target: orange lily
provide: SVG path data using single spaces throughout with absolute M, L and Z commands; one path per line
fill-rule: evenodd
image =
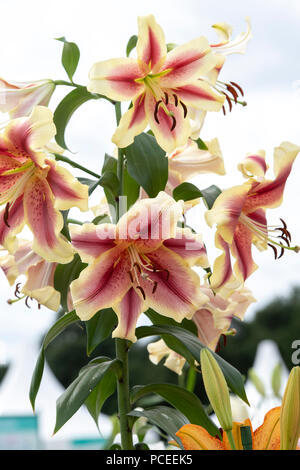
M 248 418 L 242 422 L 234 422 L 232 433 L 236 448 L 236 450 L 243 450 L 240 430 L 242 426 L 249 426 L 251 430 L 253 450 L 280 450 L 280 407 L 276 407 L 272 409 L 265 415 L 263 424 L 253 432 L 251 422 Z M 180 428 L 176 435 L 180 438 L 185 450 L 231 450 L 227 434 L 224 431 L 221 440 L 216 437 L 212 437 L 203 427 L 192 424 L 186 424 Z
M 198 38 L 184 45 L 176 47 L 168 53 L 163 30 L 156 22 L 153 15 L 138 18 L 137 59 L 129 58 L 112 59 L 94 64 L 89 74 L 90 82 L 87 87 L 89 91 L 101 94 L 118 101 L 132 101 L 133 105 L 123 116 L 112 140 L 120 148 L 126 147 L 133 142 L 135 136 L 141 133 L 149 124 L 160 146 L 168 152 L 186 144 L 191 131 L 188 112 L 188 106 L 209 111 L 219 111 L 225 99 L 224 95 L 218 92 L 205 80 L 201 78 L 214 68 L 218 60 L 212 53 L 207 39 L 203 37 Z

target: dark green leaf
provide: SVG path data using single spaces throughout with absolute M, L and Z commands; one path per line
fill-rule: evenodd
M 111 223 L 110 217 L 106 214 L 102 214 L 94 218 L 92 221 L 93 224 L 98 225 L 105 223 Z
M 193 393 L 179 386 L 170 384 L 149 384 L 151 385 L 137 386 L 133 388 L 131 395 L 132 402 L 136 402 L 141 397 L 150 393 L 154 393 L 159 395 L 171 405 L 181 412 L 193 424 L 199 425 L 205 428 L 212 436 L 219 434 L 218 428 L 210 419 L 206 413 L 202 404 L 198 397 Z
M 74 310 L 66 314 L 59 318 L 49 330 L 44 339 L 42 345 L 37 361 L 32 377 L 31 382 L 29 396 L 30 400 L 33 410 L 35 409 L 35 402 L 36 398 L 40 385 L 43 373 L 44 367 L 45 356 L 44 355 L 45 350 L 50 343 L 69 325 L 79 321 L 79 319 Z
M 204 141 L 200 138 L 199 138 L 196 140 L 194 141 L 196 142 L 199 149 L 204 150 L 208 150 L 208 148 Z
M 73 381 L 61 396 L 57 399 L 56 408 L 56 422 L 54 432 L 55 433 L 70 419 L 87 399 L 89 395 L 105 375 L 107 373 L 112 371 L 119 375 L 122 366 L 120 361 L 116 360 L 107 360 L 107 358 L 100 358 L 92 361 L 79 372 L 79 376 Z
M 98 97 L 92 94 L 87 91 L 86 87 L 78 87 L 70 92 L 69 94 L 64 97 L 57 107 L 54 113 L 54 123 L 56 127 L 57 132 L 55 138 L 57 143 L 62 147 L 66 149 L 68 148 L 65 141 L 65 131 L 66 127 L 74 112 L 83 104 L 88 101 L 92 99 L 98 99 Z
M 158 406 L 141 411 L 135 410 L 129 413 L 130 416 L 140 417 L 143 416 L 147 418 L 150 422 L 160 428 L 174 439 L 179 445 L 183 450 L 183 447 L 180 439 L 176 436 L 176 432 L 184 425 L 189 423 L 188 419 L 179 411 L 173 408 L 165 406 Z
M 64 225 L 62 231 L 61 229 L 61 233 L 70 241 L 70 235 L 67 221 L 69 212 L 69 210 L 63 210 L 65 211 L 61 211 L 63 217 Z
M 62 64 L 71 82 L 72 82 L 74 73 L 76 71 L 80 56 L 80 52 L 78 46 L 73 42 L 69 42 L 64 38 L 66 37 L 57 38 L 57 40 L 64 43 L 62 55 Z
M 114 444 L 107 450 L 122 450 L 121 446 L 118 444 Z
M 55 271 L 54 280 L 54 288 L 61 293 L 61 305 L 64 311 L 68 311 L 68 303 L 67 301 L 70 283 L 75 279 L 77 279 L 80 273 L 88 264 L 82 263 L 82 262 L 78 254 L 75 254 L 74 259 L 70 263 L 66 264 L 58 264 Z
M 126 165 L 124 169 L 123 188 L 123 192 L 124 194 L 127 198 L 127 210 L 135 203 L 139 196 L 140 192 L 140 186 L 136 181 L 136 180 L 132 178 L 128 172 L 127 167 Z
M 80 177 L 77 179 L 83 184 L 87 185 L 89 188 L 89 196 L 91 195 L 100 183 L 100 178 L 97 180 L 93 180 L 88 178 Z
M 117 174 L 117 159 L 113 157 L 108 154 L 105 154 L 104 161 L 102 169 L 101 174 L 103 174 L 108 171 Z
M 112 331 L 116 326 L 118 322 L 115 312 L 110 308 L 104 309 L 98 312 L 89 320 L 85 322 L 87 334 L 87 354 L 90 355 L 96 347 L 110 335 Z
M 173 337 L 182 344 L 179 351 L 175 346 L 174 349 L 178 353 L 183 355 L 190 361 L 190 357 L 184 354 L 184 349 L 187 349 L 197 362 L 199 362 L 200 354 L 201 349 L 205 347 L 199 340 L 197 337 L 185 329 L 167 325 L 156 325 L 152 326 L 143 326 L 136 329 L 136 335 L 138 339 L 150 336 L 160 335 L 168 345 L 168 337 Z M 215 353 L 213 353 L 214 356 L 222 370 L 228 385 L 230 389 L 246 402 L 248 404 L 246 393 L 244 387 L 243 379 L 240 372 Z
M 176 187 L 173 191 L 173 197 L 176 201 L 180 200 L 187 201 L 202 197 L 202 192 L 194 185 L 190 183 L 186 182 L 184 182 Z
M 108 371 L 103 377 L 99 383 L 92 391 L 86 400 L 85 403 L 89 412 L 93 418 L 98 428 L 98 421 L 101 410 L 105 402 L 115 391 L 117 384 L 115 375 L 112 371 Z
M 138 442 L 140 443 L 135 444 L 135 449 L 138 450 L 150 450 L 150 449 L 147 444 L 143 442 Z
M 242 426 L 240 429 L 241 435 L 241 439 L 244 450 L 252 450 L 253 448 L 252 438 L 252 434 L 250 426 Z
M 202 195 L 208 209 L 211 209 L 216 199 L 221 193 L 222 192 L 221 189 L 214 185 L 212 185 L 207 188 L 202 190 L 201 191 Z
M 197 327 L 195 323 L 191 320 L 183 319 L 184 320 L 180 323 L 177 322 L 171 318 L 159 314 L 152 309 L 149 308 L 145 313 L 151 321 L 154 324 L 165 325 L 163 324 L 170 325 L 181 327 L 189 331 L 197 336 Z
M 146 133 L 142 133 L 134 139 L 134 143 L 123 149 L 127 159 L 127 168 L 130 175 L 138 184 L 144 188 L 149 197 L 156 197 L 159 192 L 164 190 L 168 179 L 168 160 L 165 153 L 157 143 L 154 137 Z
M 134 36 L 131 36 L 127 44 L 126 51 L 126 56 L 129 57 L 130 53 L 136 46 L 138 38 L 136 35 L 132 35 Z

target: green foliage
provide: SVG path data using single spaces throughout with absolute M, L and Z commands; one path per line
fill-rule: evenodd
M 61 295 L 61 305 L 64 311 L 67 312 L 69 311 L 68 302 L 68 295 L 70 283 L 74 280 L 77 279 L 80 273 L 88 264 L 82 263 L 79 255 L 75 253 L 74 259 L 70 263 L 66 264 L 58 264 L 55 271 L 54 280 L 54 287 Z
M 177 201 L 179 200 L 188 201 L 199 198 L 203 198 L 204 201 L 208 209 L 211 209 L 217 197 L 221 194 L 221 189 L 214 185 L 212 185 L 206 189 L 200 190 L 194 185 L 188 182 L 184 182 L 176 187 L 173 192 L 173 198 Z
M 64 46 L 63 45 L 62 60 L 62 64 L 71 82 L 73 81 L 73 76 L 77 68 L 80 57 L 80 51 L 77 45 L 73 42 L 68 42 L 65 37 L 60 37 L 62 38 L 57 38 L 57 40 L 63 42 Z
M 126 51 L 126 55 L 128 58 L 131 52 L 136 46 L 138 38 L 136 35 L 132 35 L 134 36 L 131 36 L 127 44 Z

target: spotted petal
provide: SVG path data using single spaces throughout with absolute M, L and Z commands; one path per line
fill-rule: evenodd
M 0 214 L 0 244 L 11 253 L 15 252 L 16 246 L 16 236 L 23 228 L 25 223 L 24 218 L 23 200 L 23 196 L 19 196 L 13 204 L 8 208 L 8 212 L 4 208 Z
M 26 221 L 34 236 L 33 250 L 48 261 L 53 262 L 67 263 L 71 261 L 73 257 L 73 250 L 70 244 L 64 239 L 60 233 L 63 226 L 63 218 L 61 214 L 54 206 L 54 198 L 49 185 L 46 180 L 36 172 L 27 183 L 24 194 L 24 209 Z

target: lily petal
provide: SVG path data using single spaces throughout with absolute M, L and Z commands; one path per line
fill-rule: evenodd
M 181 440 L 185 450 L 225 450 L 224 446 L 221 440 L 215 437 L 213 437 L 202 427 L 198 425 L 190 424 L 186 424 L 179 429 L 176 434 Z
M 56 267 L 56 263 L 49 263 L 44 260 L 40 260 L 40 262 L 30 267 L 27 272 L 28 279 L 22 290 L 23 293 L 28 296 L 35 299 L 40 304 L 45 306 L 51 310 L 56 311 L 58 310 L 60 303 L 60 293 L 54 289 L 54 275 Z
M 137 82 L 136 79 L 141 78 L 143 74 L 136 59 L 128 58 L 120 58 L 118 59 L 111 59 L 94 64 L 89 74 L 90 81 L 87 88 L 90 92 L 104 95 L 113 100 L 120 101 L 128 101 L 133 99 L 143 92 L 144 88 L 144 84 Z
M 234 266 L 234 273 L 237 279 L 243 282 L 259 267 L 253 262 L 251 250 L 253 239 L 252 231 L 243 224 L 239 223 L 236 228 L 232 245 L 231 246 L 231 251 L 233 255 L 237 261 Z
M 260 178 L 264 177 L 268 167 L 265 161 L 265 151 L 261 150 L 256 153 L 247 155 L 247 156 L 242 163 L 238 164 L 238 168 L 242 173 L 245 178 L 247 178 L 255 176 Z
M 208 111 L 219 111 L 221 108 L 225 100 L 224 94 L 216 92 L 211 86 L 210 84 L 203 80 L 198 80 L 194 82 L 177 88 L 176 89 L 176 93 L 181 100 L 188 106 L 191 106 L 197 109 Z
M 205 345 L 209 347 L 210 349 L 215 350 L 219 340 L 222 330 L 215 327 L 213 314 L 206 308 L 203 308 L 196 311 L 192 319 L 195 324 L 196 324 L 198 332 L 198 337 L 201 342 Z
M 195 234 L 188 228 L 181 229 L 177 227 L 176 237 L 165 240 L 163 244 L 174 252 L 178 254 L 182 258 L 191 266 L 197 265 L 206 268 L 209 266 L 206 249 L 200 234 Z
M 116 313 L 118 317 L 119 321 L 117 328 L 113 331 L 112 336 L 113 337 L 126 339 L 134 343 L 137 339 L 135 335 L 136 324 L 139 317 L 146 309 L 145 304 L 140 294 L 139 295 L 132 286 L 124 296 L 120 303 L 116 304 L 113 308 Z
M 48 261 L 53 262 L 68 263 L 72 260 L 74 255 L 72 247 L 62 236 L 60 233 L 63 227 L 63 218 L 60 212 L 54 208 L 54 198 L 49 185 L 44 178 L 35 173 L 27 183 L 24 194 L 24 209 L 26 222 L 34 235 L 33 250 Z
M 119 125 L 114 134 L 112 138 L 112 142 L 116 144 L 119 148 L 123 148 L 128 146 L 134 141 L 134 137 L 140 134 L 144 130 L 147 125 L 147 120 L 145 110 L 145 97 L 144 92 L 133 101 L 133 105 L 122 117 L 120 121 Z
M 168 53 L 166 60 L 162 68 L 162 71 L 171 70 L 160 78 L 160 83 L 162 87 L 169 88 L 179 87 L 195 81 L 208 72 L 216 65 L 216 59 L 212 53 L 208 42 L 205 37 L 200 37 L 183 45 L 175 47 L 173 50 Z
M 52 160 L 46 158 L 45 163 L 49 166 L 49 170 L 47 174 L 47 181 L 55 198 L 55 207 L 60 210 L 67 210 L 74 206 L 83 211 L 88 211 L 88 186 L 80 183 L 70 172 Z
M 19 196 L 13 204 L 9 208 L 7 217 L 7 212 L 5 209 L 1 211 L 0 216 L 0 244 L 11 253 L 15 252 L 16 246 L 16 235 L 23 229 L 25 222 L 24 217 L 23 200 L 23 196 Z
M 216 247 L 223 250 L 223 254 L 216 258 L 213 268 L 213 273 L 210 278 L 210 282 L 212 289 L 216 290 L 223 286 L 226 284 L 230 285 L 235 282 L 231 264 L 230 251 L 230 247 L 228 243 L 224 241 L 224 240 L 217 232 L 215 238 L 215 243 Z
M 85 321 L 89 319 L 99 310 L 119 304 L 131 286 L 131 282 L 128 274 L 131 265 L 128 253 L 118 246 L 103 253 L 89 266 L 82 271 L 78 279 L 74 280 L 70 286 L 74 307 L 79 317 Z
M 158 143 L 167 153 L 171 153 L 173 150 L 186 144 L 191 131 L 190 126 L 189 119 L 184 117 L 185 113 L 184 110 L 179 103 L 177 107 L 174 103 L 169 102 L 167 106 L 168 111 L 174 116 L 167 115 L 165 111 L 161 106 L 157 109 L 157 103 L 153 95 L 147 91 L 145 99 L 145 106 L 147 118 L 150 126 L 156 138 Z
M 199 287 L 200 283 L 199 277 L 192 269 L 188 267 L 185 261 L 178 255 L 164 246 L 153 252 L 147 254 L 148 258 L 155 267 L 155 272 L 148 275 L 151 280 L 140 278 L 140 284 L 145 294 L 145 299 L 149 306 L 162 315 L 173 318 L 180 323 L 184 318 L 191 318 L 197 309 L 207 301 L 208 297 L 200 291 Z M 152 289 L 156 282 L 156 290 Z
M 253 446 L 253 450 L 280 450 L 280 407 L 275 407 L 268 412 L 265 416 L 263 424 L 258 428 L 254 431 Z
M 83 262 L 88 263 L 93 262 L 95 258 L 98 258 L 102 253 L 115 247 L 116 229 L 115 225 L 106 223 L 107 224 L 101 224 L 97 226 L 91 223 L 86 223 L 81 226 L 77 225 L 70 225 L 70 231 L 72 243 L 74 247 L 79 254 Z
M 147 15 L 149 16 L 138 17 L 138 41 L 136 46 L 138 59 L 141 63 L 147 65 L 148 71 L 150 70 L 154 73 L 160 70 L 161 67 L 166 58 L 167 52 L 164 33 L 162 29 L 157 23 L 153 15 Z

